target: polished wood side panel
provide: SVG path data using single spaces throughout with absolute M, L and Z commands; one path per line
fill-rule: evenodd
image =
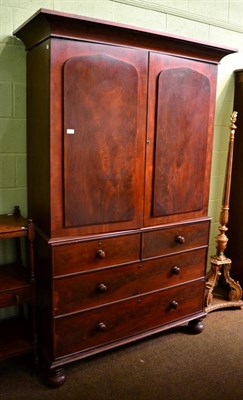
M 187 224 L 175 226 L 168 228 L 163 228 L 143 233 L 143 242 L 142 259 L 157 257 L 163 255 L 179 252 L 185 251 L 191 249 L 201 247 L 207 247 L 209 235 L 210 222 L 211 221 L 207 220 L 203 222 Z
M 231 276 L 243 286 L 243 256 L 242 247 L 243 225 L 242 221 L 243 221 L 243 176 L 242 172 L 243 168 L 243 70 L 237 70 L 235 73 L 235 90 L 234 105 L 233 109 L 238 112 L 236 125 L 237 127 L 235 134 L 233 163 L 229 210 L 229 218 L 227 235 L 229 240 L 227 244 L 226 256 L 228 256 L 232 261 L 231 272 Z
M 148 53 L 140 50 L 98 44 L 51 39 L 52 64 L 51 71 L 51 116 L 51 156 L 52 174 L 51 191 L 52 237 L 75 236 L 138 228 L 142 226 L 143 214 L 143 191 L 144 171 L 146 123 Z M 71 78 L 69 68 L 75 63 L 75 78 Z M 81 79 L 82 83 L 79 90 L 74 89 L 75 83 Z M 67 129 L 76 129 L 74 134 L 67 134 Z M 68 92 L 67 83 L 72 83 L 72 90 Z
M 132 235 L 128 235 L 104 239 L 99 239 L 81 242 L 79 243 L 65 244 L 57 246 L 53 246 L 54 270 L 55 276 L 67 274 L 78 273 L 82 271 L 85 271 L 102 268 L 112 265 L 123 264 L 140 260 L 140 243 L 141 239 L 140 234 L 136 234 Z
M 90 311 L 83 312 L 63 317 L 59 317 L 55 319 L 56 357 L 60 357 L 75 352 L 87 350 L 95 346 L 100 346 L 130 336 L 134 335 L 184 317 L 202 311 L 203 305 L 204 280 L 200 280 L 185 285 L 177 286 L 167 290 L 163 290 L 146 295 L 137 297 L 94 309 Z
M 64 88 L 64 210 L 65 226 L 69 227 L 129 221 L 133 220 L 135 215 L 135 201 L 136 195 L 134 183 L 136 163 L 137 108 L 138 76 L 136 68 L 129 63 L 107 55 L 100 55 L 73 57 L 65 61 L 63 74 Z
M 159 72 L 157 80 L 156 119 L 156 129 L 154 171 L 153 192 L 153 207 L 152 216 L 156 217 L 202 210 L 204 205 L 202 186 L 204 188 L 207 137 L 209 108 L 210 104 L 210 82 L 208 78 L 200 73 L 189 68 L 174 68 Z M 200 113 L 195 112 L 200 109 Z
M 50 72 L 49 68 L 50 58 L 49 48 L 50 44 L 48 40 L 35 48 L 27 54 L 27 79 L 28 83 L 27 88 L 27 159 L 28 167 L 27 171 L 28 177 L 28 216 L 38 223 L 38 227 L 42 229 L 49 235 L 50 231 L 50 135 Z
M 46 239 L 41 235 L 37 233 L 35 244 L 36 271 L 37 291 L 37 305 L 38 327 L 39 348 L 42 360 L 48 364 L 54 356 L 53 351 L 53 336 L 54 332 L 53 327 L 53 301 L 52 297 L 53 279 L 53 273 L 52 260 L 51 247 Z
M 55 279 L 54 284 L 54 300 L 55 314 L 60 315 L 104 304 L 160 289 L 179 284 L 195 279 L 202 278 L 205 273 L 205 264 L 207 253 L 207 249 L 201 249 L 188 252 L 182 255 L 176 255 L 145 262 L 118 267 L 105 269 L 90 273 L 81 274 L 69 277 Z
M 156 53 L 150 53 L 148 118 L 147 139 L 145 212 L 145 226 L 154 225 L 207 216 L 209 189 L 213 127 L 215 104 L 216 74 L 217 70 L 213 65 Z

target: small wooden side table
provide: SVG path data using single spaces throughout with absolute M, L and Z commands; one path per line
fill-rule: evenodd
M 33 222 L 22 217 L 18 206 L 15 206 L 13 214 L 0 215 L 0 240 L 13 239 L 15 242 L 16 257 L 14 262 L 10 264 L 0 265 L 0 308 L 16 307 L 16 312 L 14 317 L 4 318 L 0 320 L 0 360 L 1 360 L 27 353 L 32 352 L 35 364 L 37 363 L 37 345 L 36 322 L 36 300 L 34 258 L 34 249 L 35 227 Z M 22 263 L 21 245 L 23 240 L 27 245 L 27 255 L 26 266 Z

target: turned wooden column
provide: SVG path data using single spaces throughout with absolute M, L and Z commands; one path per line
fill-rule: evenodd
M 228 240 L 226 233 L 228 229 L 227 226 L 229 218 L 229 204 L 231 183 L 232 167 L 233 160 L 234 142 L 236 126 L 237 112 L 234 111 L 230 118 L 230 133 L 228 155 L 226 167 L 225 179 L 223 197 L 220 218 L 219 234 L 216 237 L 216 254 L 210 259 L 211 267 L 206 278 L 206 296 L 205 303 L 206 311 L 209 312 L 219 308 L 234 307 L 243 307 L 242 296 L 242 289 L 238 282 L 237 282 L 230 277 L 231 260 L 224 254 L 227 246 Z M 222 276 L 226 282 L 222 285 L 219 281 Z M 222 290 L 222 286 L 224 286 L 224 290 Z

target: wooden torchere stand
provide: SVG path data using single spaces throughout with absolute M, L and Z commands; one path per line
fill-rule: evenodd
M 233 156 L 235 132 L 236 126 L 237 112 L 234 111 L 230 118 L 230 134 L 228 154 L 226 169 L 224 189 L 220 219 L 219 233 L 216 237 L 216 254 L 210 259 L 211 267 L 206 278 L 206 298 L 205 303 L 206 312 L 214 311 L 221 308 L 236 307 L 243 307 L 242 294 L 242 289 L 239 283 L 230 277 L 231 259 L 227 258 L 224 253 L 227 246 L 228 239 L 226 235 L 228 219 L 229 219 L 229 204 L 231 181 Z

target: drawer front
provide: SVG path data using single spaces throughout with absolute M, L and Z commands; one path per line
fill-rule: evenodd
M 209 220 L 204 222 L 197 223 L 186 225 L 184 225 L 147 232 L 143 233 L 143 259 L 157 257 L 163 255 L 177 252 L 187 250 L 194 248 L 203 246 L 207 246 L 208 242 L 209 232 Z
M 23 304 L 28 302 L 29 300 L 30 302 L 30 289 L 31 288 L 27 287 L 26 288 L 16 289 L 7 291 L 0 294 L 0 307 L 4 307 L 15 306 L 19 304 Z
M 121 264 L 140 260 L 140 234 L 133 234 L 135 235 L 130 235 L 99 240 L 95 240 L 79 243 L 62 245 L 54 247 L 54 273 L 56 276 L 100 268 L 112 265 Z
M 153 260 L 114 268 L 104 269 L 92 273 L 82 274 L 70 277 L 59 278 L 55 279 L 54 288 L 55 286 L 54 294 L 55 314 L 59 315 L 93 307 L 152 291 L 182 283 L 191 280 L 200 278 L 204 276 L 205 270 L 206 255 L 207 255 L 206 249 L 201 249 Z
M 61 317 L 55 319 L 56 357 L 59 357 L 103 345 L 156 328 L 165 324 L 175 321 L 203 310 L 204 280 L 200 280 L 191 283 L 141 296 L 116 303 L 75 314 L 69 316 Z

